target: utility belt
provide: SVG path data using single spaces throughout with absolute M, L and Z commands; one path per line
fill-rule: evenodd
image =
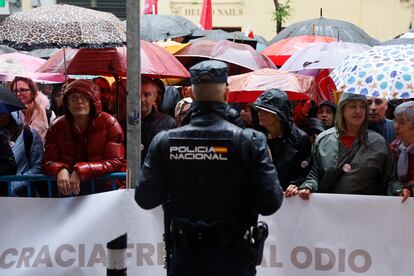
M 237 222 L 230 220 L 216 220 L 211 222 L 199 221 L 192 221 L 188 219 L 173 217 L 171 223 L 171 230 L 172 240 L 174 244 L 182 248 L 195 248 L 206 247 L 229 246 L 233 246 L 234 244 L 243 242 L 243 235 L 245 231 Z
M 258 265 L 261 263 L 265 241 L 268 235 L 268 228 L 266 223 L 260 222 L 254 226 L 244 226 L 233 220 L 215 220 L 211 222 L 199 221 L 192 221 L 188 219 L 173 217 L 171 221 L 171 238 L 174 245 L 184 249 L 209 248 L 221 248 L 225 247 L 232 248 L 245 248 L 248 252 L 249 258 Z

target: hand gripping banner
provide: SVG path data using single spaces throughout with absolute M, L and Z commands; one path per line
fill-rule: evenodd
M 165 276 L 162 208 L 149 211 L 141 210 L 134 202 L 134 190 L 120 190 L 111 192 L 72 198 L 53 199 L 27 198 L 0 198 L 0 275 L 27 276 L 84 275 L 146 275 Z M 412 266 L 410 260 L 414 260 L 414 240 L 410 238 L 414 227 L 414 222 L 411 218 L 414 210 L 414 200 L 410 199 L 402 205 L 399 197 L 359 196 L 319 194 L 313 194 L 308 202 L 297 198 L 286 199 L 281 209 L 275 215 L 259 218 L 269 224 L 269 236 L 266 242 L 262 264 L 256 268 L 259 276 L 333 275 L 350 276 L 362 275 L 367 276 L 412 275 Z

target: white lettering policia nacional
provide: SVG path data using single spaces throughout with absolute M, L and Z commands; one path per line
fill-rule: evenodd
M 216 160 L 223 161 L 228 160 L 227 156 L 228 148 L 223 146 L 170 146 L 170 160 Z

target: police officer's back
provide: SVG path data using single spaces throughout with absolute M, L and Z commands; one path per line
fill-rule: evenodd
M 171 222 L 172 257 L 170 265 L 170 275 L 255 275 L 255 267 L 245 235 L 247 229 L 256 224 L 258 214 L 269 215 L 273 213 L 281 206 L 283 195 L 274 165 L 270 159 L 264 135 L 251 129 L 242 129 L 226 121 L 225 111 L 226 107 L 225 101 L 227 93 L 227 65 L 222 62 L 209 60 L 200 63 L 190 68 L 193 92 L 195 100 L 190 124 L 180 128 L 159 133 L 152 142 L 143 166 L 140 180 L 134 198 L 143 209 L 150 209 L 168 202 L 170 217 L 167 223 Z

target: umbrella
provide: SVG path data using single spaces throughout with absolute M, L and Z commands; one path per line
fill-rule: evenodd
M 399 45 L 397 46 L 391 46 L 375 47 L 368 51 L 353 55 L 344 60 L 344 62 L 331 72 L 331 76 L 339 91 L 389 99 L 402 98 L 400 99 L 414 98 L 414 84 L 413 80 L 414 72 L 414 45 Z
M 269 46 L 270 44 L 265 38 L 259 35 L 254 35 L 254 39 L 257 40 L 256 50 L 260 52 L 261 52 Z
M 351 23 L 345 21 L 323 18 L 325 17 L 317 18 L 298 22 L 287 27 L 285 29 L 278 33 L 276 37 L 271 40 L 271 43 L 274 43 L 286 38 L 305 35 L 310 35 L 327 36 L 332 37 L 340 41 L 359 43 L 366 44 L 372 46 L 381 44 L 378 40 L 374 39 L 357 26 Z
M 31 50 L 41 48 L 56 48 L 65 47 L 80 48 L 84 47 L 95 48 L 118 47 L 126 43 L 126 38 L 125 29 L 120 20 L 112 14 L 70 5 L 62 5 L 58 4 L 38 8 L 26 11 L 14 13 L 6 18 L 1 24 L 0 32 L 2 39 L 2 44 L 21 50 Z
M 40 66 L 46 62 L 46 60 L 28 55 L 21 53 L 15 52 L 17 53 L 1 54 L 0 57 L 0 81 L 10 81 L 16 76 L 26 77 L 30 78 L 34 80 L 45 80 L 53 82 L 63 82 L 65 77 L 60 74 L 40 74 L 35 72 Z
M 298 36 L 294 37 L 287 38 L 272 44 L 264 50 L 263 49 L 262 53 L 267 56 L 278 66 L 283 65 L 292 55 L 300 50 L 305 48 L 317 42 L 332 42 L 337 40 L 331 37 L 321 36 Z
M 336 88 L 329 76 L 330 71 L 335 68 L 347 57 L 352 54 L 362 52 L 370 49 L 371 47 L 367 45 L 348 42 L 331 42 L 329 43 L 316 43 L 302 50 L 291 56 L 281 68 L 283 70 L 291 71 L 300 74 L 314 76 L 320 95 L 326 99 L 333 101 L 335 98 L 335 94 Z
M 409 31 L 399 36 L 398 38 L 414 38 L 414 29 L 410 29 Z
M 327 43 L 322 42 L 314 44 L 295 53 L 285 62 L 281 68 L 282 70 L 291 71 L 298 71 L 308 69 L 332 69 L 338 66 L 344 59 L 352 54 L 369 50 L 371 47 L 367 45 L 349 42 L 333 42 Z
M 276 69 L 276 68 L 270 59 L 258 52 L 248 45 L 231 42 L 226 40 L 214 41 L 203 40 L 195 42 L 177 53 L 175 55 L 187 68 L 203 60 L 210 59 L 214 59 L 223 61 L 229 63 L 229 74 L 231 75 L 249 72 L 255 70 L 266 68 L 271 68 Z
M 313 77 L 305 76 L 278 70 L 267 68 L 244 74 L 232 76 L 228 77 L 229 90 L 230 90 L 228 102 L 252 102 L 264 91 L 268 89 L 277 88 L 287 92 L 289 99 L 296 100 L 313 98 L 317 103 L 321 100 L 317 92 L 314 79 Z
M 126 47 L 120 47 L 118 48 L 92 49 L 85 48 L 79 49 L 62 49 L 48 60 L 38 70 L 38 72 L 47 73 L 65 73 L 69 75 L 116 75 L 126 77 Z M 150 42 L 141 41 L 141 74 L 150 77 L 167 77 L 186 78 L 190 76 L 189 72 L 185 68 L 175 57 L 162 48 Z M 65 66 L 64 56 L 66 56 L 66 71 Z
M 184 48 L 191 44 L 189 43 L 181 43 L 173 41 L 167 40 L 169 41 L 161 41 L 153 42 L 157 45 L 163 48 L 169 52 L 169 53 L 174 54 Z
M 19 51 L 15 49 L 7 46 L 1 45 L 0 46 L 0 54 L 13 53 L 17 52 Z
M 245 33 L 239 32 L 227 32 L 223 30 L 219 29 L 213 30 L 202 30 L 200 29 L 193 32 L 193 33 L 190 37 L 190 41 L 192 42 L 202 40 L 218 41 L 223 40 L 227 40 L 235 42 L 249 45 L 256 49 L 256 46 L 258 41 L 254 39 L 252 39 L 246 36 Z
M 0 86 L 0 113 L 9 113 L 20 110 L 26 108 L 14 94 L 10 90 L 6 89 L 1 85 Z
M 32 56 L 41 58 L 48 59 L 59 51 L 59 49 L 57 48 L 48 48 L 44 49 L 37 49 L 27 52 L 27 54 Z
M 161 15 L 143 14 L 140 19 L 140 29 L 141 39 L 148 41 L 166 40 L 166 39 L 178 37 L 185 36 L 192 34 L 195 30 L 199 29 L 196 25 L 186 18 L 181 16 L 169 15 Z
M 388 40 L 382 43 L 382 46 L 393 45 L 399 45 L 410 44 L 414 44 L 414 38 L 407 38 L 399 37 L 394 39 Z
M 269 41 L 267 40 L 262 36 L 254 34 L 254 39 L 258 41 L 258 43 L 268 46 L 270 45 Z

